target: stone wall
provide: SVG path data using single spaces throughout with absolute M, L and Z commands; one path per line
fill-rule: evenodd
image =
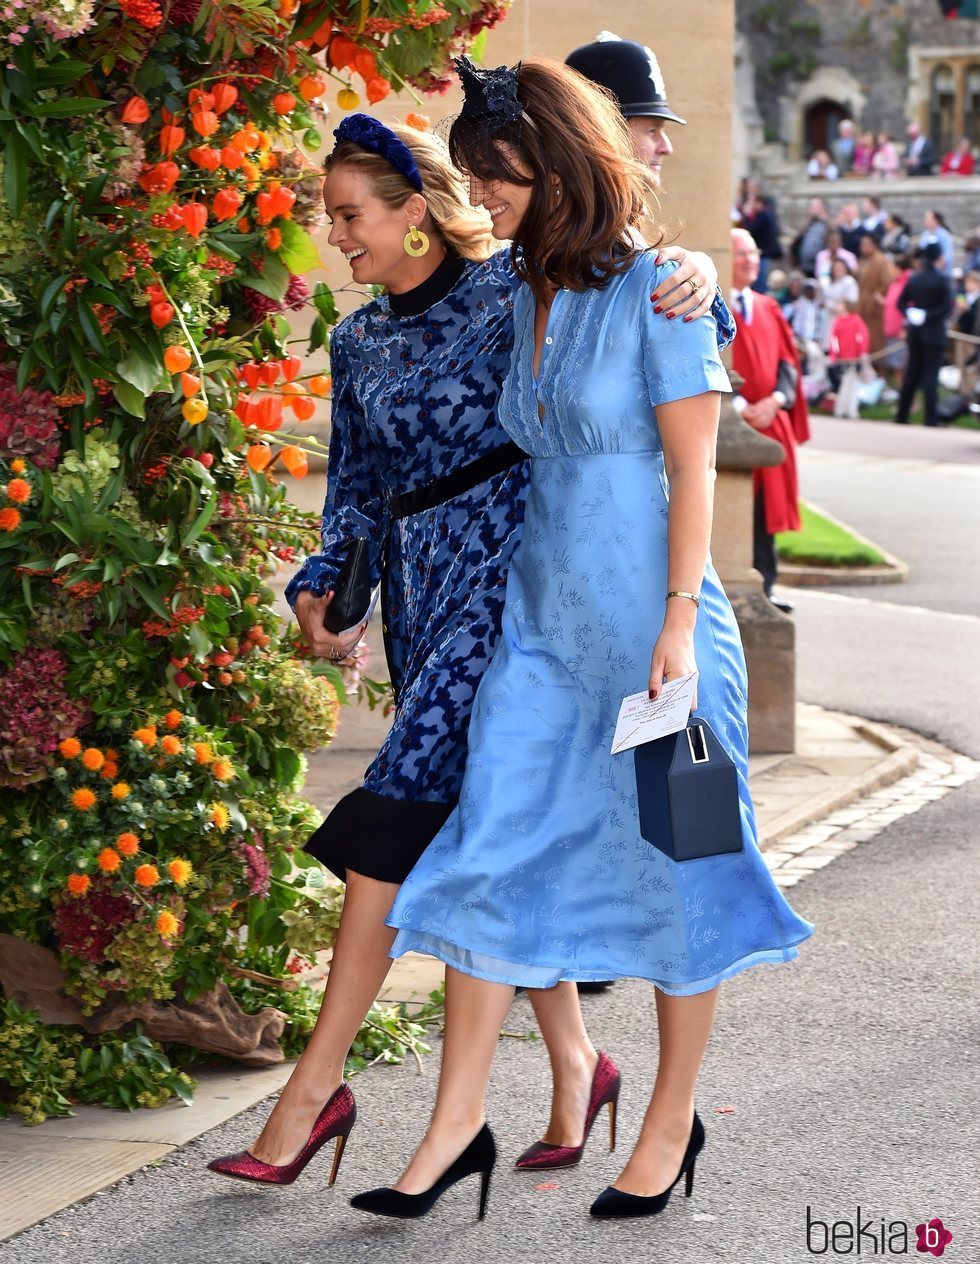
M 763 119 L 767 140 L 780 142 L 798 153 L 800 149 L 799 108 L 813 102 L 804 100 L 812 77 L 822 70 L 827 78 L 828 96 L 852 104 L 861 127 L 902 133 L 907 120 L 919 111 L 928 94 L 928 86 L 910 82 L 910 51 L 937 48 L 966 51 L 975 47 L 980 63 L 980 21 L 943 19 L 937 0 L 801 0 L 736 0 L 736 22 L 749 46 L 756 73 L 754 103 Z

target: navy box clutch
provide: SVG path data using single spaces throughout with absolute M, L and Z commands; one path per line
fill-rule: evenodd
M 675 734 L 635 747 L 634 757 L 638 797 L 641 836 L 673 860 L 681 861 L 741 851 L 743 847 L 741 818 L 736 767 L 705 720 L 692 718 L 687 728 Z

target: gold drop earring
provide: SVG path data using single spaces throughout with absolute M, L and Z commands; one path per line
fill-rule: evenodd
M 404 238 L 403 245 L 406 254 L 413 257 L 421 257 L 427 253 L 430 245 L 428 236 L 413 224 Z

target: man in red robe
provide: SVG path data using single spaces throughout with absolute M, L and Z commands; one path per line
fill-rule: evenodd
M 776 300 L 751 290 L 758 275 L 760 259 L 755 241 L 745 230 L 732 231 L 732 307 L 738 332 L 732 350 L 733 369 L 745 380 L 732 400 L 744 421 L 781 444 L 786 455 L 783 464 L 754 471 L 755 511 L 753 564 L 762 576 L 765 593 L 777 607 L 788 613 L 794 608 L 790 602 L 774 597 L 772 591 L 777 575 L 775 533 L 800 529 L 796 446 L 810 438 L 808 411 L 802 389 L 800 367 L 793 334 Z

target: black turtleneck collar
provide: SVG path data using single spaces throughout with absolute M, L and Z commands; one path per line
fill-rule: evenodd
M 392 314 L 401 318 L 419 315 L 446 297 L 456 285 L 465 271 L 466 260 L 452 252 L 447 252 L 446 256 L 433 273 L 417 287 L 399 294 L 389 293 L 387 297 Z

